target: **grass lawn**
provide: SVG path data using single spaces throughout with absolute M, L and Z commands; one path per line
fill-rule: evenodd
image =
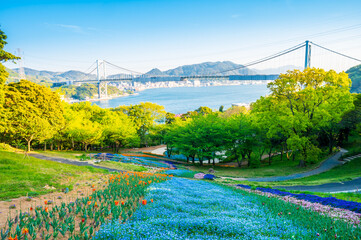
M 108 161 L 103 161 L 97 164 L 98 165 L 106 167 L 111 168 L 112 168 L 120 170 L 133 171 L 137 171 L 140 172 L 149 170 L 145 167 L 137 165 L 125 163 L 120 162 Z
M 103 174 L 107 172 L 107 171 L 90 167 L 82 167 L 43 160 L 27 156 L 26 157 L 22 154 L 5 151 L 0 151 L 0 200 L 4 200 L 19 197 L 21 196 L 43 194 L 54 190 L 43 188 L 47 185 L 56 188 L 57 191 L 67 187 L 71 189 L 76 182 L 82 179 L 92 176 L 96 176 L 101 173 Z
M 275 186 L 285 186 L 308 185 L 317 185 L 334 182 L 338 182 L 347 181 L 351 180 L 355 178 L 361 177 L 361 158 L 357 158 L 340 166 L 334 168 L 326 172 L 320 174 L 307 177 L 299 179 L 292 180 L 280 182 L 268 182 L 260 183 L 256 182 L 250 184 L 252 185 Z
M 218 176 L 235 177 L 245 178 L 260 177 L 283 176 L 294 174 L 311 170 L 319 166 L 322 161 L 329 157 L 329 155 L 324 154 L 316 163 L 302 168 L 298 167 L 299 162 L 297 159 L 294 161 L 290 160 L 288 161 L 284 155 L 283 161 L 280 160 L 280 156 L 272 156 L 272 164 L 268 166 L 268 161 L 263 163 L 262 163 L 261 167 L 257 168 L 249 168 L 242 165 L 242 168 L 234 167 L 222 167 L 209 165 L 201 167 L 197 165 L 195 166 L 188 166 L 188 170 L 207 172 L 209 168 L 213 168 L 215 171 L 214 175 Z

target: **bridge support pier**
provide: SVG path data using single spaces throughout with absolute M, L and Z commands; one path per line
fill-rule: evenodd
M 103 81 L 100 81 L 98 84 L 98 97 L 99 99 L 103 98 L 107 98 L 107 82 Z

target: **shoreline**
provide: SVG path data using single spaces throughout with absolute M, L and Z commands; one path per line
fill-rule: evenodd
M 109 100 L 117 98 L 125 97 L 130 96 L 135 96 L 140 94 L 137 92 L 136 92 L 132 94 L 125 93 L 127 94 L 119 95 L 115 95 L 115 96 L 113 95 L 109 96 L 106 98 L 94 98 L 83 100 L 68 99 L 64 99 L 64 101 L 71 104 L 81 102 L 94 102 L 106 100 Z
M 184 85 L 180 86 L 168 86 L 154 87 L 140 88 L 134 92 L 133 94 L 129 94 L 127 93 L 122 95 L 110 96 L 106 97 L 108 98 L 100 98 L 102 99 L 95 98 L 84 100 L 63 100 L 71 104 L 73 103 L 82 102 L 88 102 L 86 101 L 93 102 L 97 102 L 101 101 L 108 100 L 125 97 L 130 96 L 136 96 L 140 94 L 140 92 L 147 90 L 153 89 L 170 88 L 196 88 L 211 87 L 230 86 L 252 85 L 263 85 L 267 84 L 272 81 L 265 81 L 259 82 L 261 81 L 254 81 L 256 82 L 248 83 L 244 83 L 238 84 L 240 83 L 230 84 L 208 85 L 202 86 L 188 86 Z

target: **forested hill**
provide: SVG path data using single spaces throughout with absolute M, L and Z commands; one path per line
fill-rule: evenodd
M 44 70 L 40 71 L 34 69 L 28 68 L 24 68 L 24 71 L 28 79 L 35 82 L 45 81 L 48 82 L 55 82 L 72 80 L 81 79 L 96 79 L 95 75 L 83 73 L 84 72 L 72 70 L 64 72 L 58 72 L 48 71 Z M 10 75 L 9 78 L 9 82 L 20 79 L 19 78 L 19 68 L 15 68 L 17 69 L 7 69 Z
M 237 64 L 230 61 L 225 61 L 221 62 L 219 61 L 217 62 L 206 62 L 198 64 L 186 65 L 180 66 L 176 68 L 163 71 L 158 70 L 160 69 L 153 69 L 146 74 L 159 75 L 182 76 L 203 75 L 212 74 L 231 69 L 240 68 L 238 69 L 227 73 L 238 74 L 242 75 L 245 74 L 256 74 L 257 71 L 246 68 L 241 68 L 243 65 Z
M 361 64 L 356 66 L 355 66 L 346 71 L 346 73 L 348 73 L 350 78 L 352 81 L 352 83 L 351 92 L 360 93 L 361 93 Z

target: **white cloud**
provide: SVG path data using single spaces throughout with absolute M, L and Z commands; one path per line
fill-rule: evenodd
M 77 33 L 83 32 L 83 29 L 79 26 L 75 25 L 59 24 L 55 24 L 55 26 L 66 29 L 76 32 L 79 32 Z

